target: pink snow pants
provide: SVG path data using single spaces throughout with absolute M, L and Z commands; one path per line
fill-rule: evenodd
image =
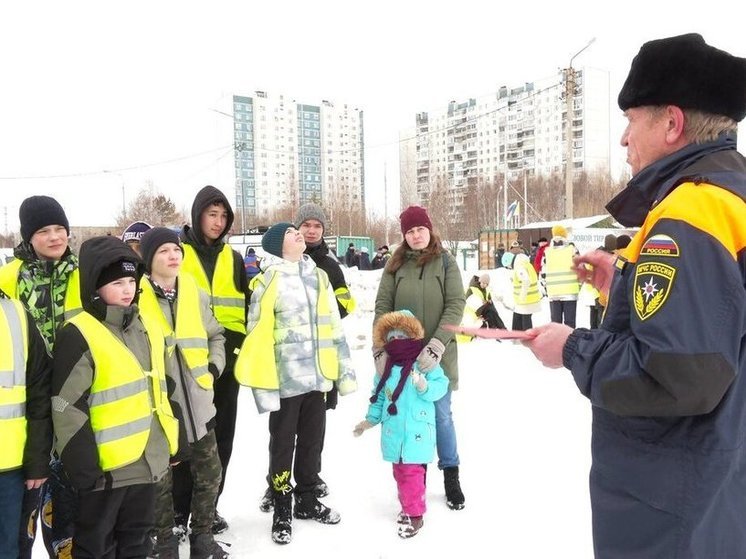
M 425 478 L 426 470 L 424 465 L 418 464 L 411 464 L 393 463 L 393 475 L 396 481 L 398 490 L 398 497 L 404 514 L 410 516 L 421 516 L 426 512 L 425 493 Z

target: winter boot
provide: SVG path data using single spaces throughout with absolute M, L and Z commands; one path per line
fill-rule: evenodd
M 212 533 L 204 533 L 200 534 L 192 534 L 189 536 L 190 542 L 190 559 L 226 559 L 229 555 L 214 539 Z M 178 553 L 176 557 L 178 558 Z
M 229 527 L 227 522 L 216 510 L 214 519 L 211 531 L 214 534 L 219 534 L 226 531 Z
M 176 513 L 174 517 L 174 526 L 173 530 L 174 534 L 179 542 L 186 542 L 188 535 L 188 516 L 180 513 Z
M 340 522 L 341 518 L 339 513 L 321 503 L 312 492 L 296 495 L 295 508 L 293 514 L 297 519 L 312 519 L 324 524 L 336 524 Z
M 272 488 L 268 487 L 262 497 L 260 501 L 259 508 L 261 512 L 267 513 L 272 511 L 274 507 L 274 496 Z
M 328 485 L 319 477 L 317 482 L 314 487 L 313 492 L 317 499 L 323 498 L 329 495 L 329 490 Z
M 165 539 L 163 538 L 157 538 L 155 550 L 156 552 L 155 556 L 159 559 L 179 559 L 179 540 L 175 534 L 170 537 Z
M 278 544 L 289 544 L 292 538 L 292 498 L 290 494 L 285 495 L 274 495 L 274 501 L 273 505 L 274 511 L 272 529 L 272 540 Z
M 461 489 L 459 479 L 459 466 L 445 468 L 443 471 L 445 491 L 447 504 L 448 507 L 453 510 L 460 510 L 464 508 L 465 504 L 465 498 Z
M 410 538 L 416 535 L 422 527 L 424 523 L 423 516 L 414 516 L 402 515 L 402 522 L 398 524 L 398 533 L 399 537 L 406 539 Z

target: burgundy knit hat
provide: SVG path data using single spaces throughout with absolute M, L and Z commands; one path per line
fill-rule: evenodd
M 426 209 L 420 206 L 408 206 L 400 215 L 400 221 L 402 234 L 406 234 L 406 232 L 415 227 L 423 226 L 432 231 L 432 224 Z

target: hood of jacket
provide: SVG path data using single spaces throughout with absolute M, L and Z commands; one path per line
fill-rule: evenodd
M 182 240 L 190 240 L 199 245 L 207 245 L 205 238 L 200 226 L 201 220 L 201 215 L 204 210 L 215 203 L 221 203 L 225 208 L 228 216 L 225 227 L 219 239 L 215 244 L 219 244 L 232 226 L 234 221 L 234 214 L 230 204 L 227 198 L 220 190 L 213 186 L 207 185 L 200 190 L 195 197 L 191 211 L 191 227 L 185 226 L 182 232 Z
M 399 311 L 395 311 L 382 314 L 373 326 L 373 347 L 384 347 L 387 342 L 386 338 L 387 334 L 393 330 L 401 330 L 411 339 L 422 339 L 424 336 L 424 330 L 419 320 L 410 313 L 406 313 Z
M 96 293 L 96 283 L 103 269 L 112 264 L 121 260 L 127 260 L 135 263 L 137 267 L 138 285 L 144 271 L 144 267 L 140 258 L 131 248 L 117 237 L 111 236 L 102 236 L 89 239 L 82 243 L 79 254 L 79 264 L 81 299 L 83 309 L 100 320 L 106 317 L 106 305 Z M 133 304 L 137 302 L 138 294 L 136 294 Z

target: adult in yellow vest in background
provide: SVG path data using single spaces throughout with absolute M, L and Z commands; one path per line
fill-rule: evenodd
M 541 311 L 540 301 L 542 296 L 539 290 L 537 274 L 532 263 L 519 244 L 514 242 L 511 246 L 509 251 L 502 256 L 502 265 L 506 268 L 512 270 L 513 300 L 512 306 L 507 302 L 503 300 L 503 304 L 513 311 L 512 329 L 522 331 L 532 328 L 532 314 Z
M 551 322 L 563 323 L 574 328 L 576 323 L 577 302 L 580 285 L 575 272 L 572 268 L 572 259 L 578 252 L 574 246 L 568 242 L 568 233 L 565 227 L 559 224 L 552 227 L 552 238 L 549 245 L 545 250 L 541 270 L 541 275 L 546 295 L 550 303 Z
M 170 229 L 159 227 L 147 231 L 140 240 L 140 249 L 148 275 L 141 280 L 140 310 L 143 315 L 160 324 L 167 343 L 166 374 L 175 414 L 181 421 L 189 452 L 188 466 L 194 481 L 191 498 L 190 557 L 210 557 L 220 559 L 228 556 L 214 540 L 212 529 L 222 470 L 214 430 L 215 412 L 213 387 L 225 364 L 223 327 L 217 322 L 211 310 L 207 293 L 197 287 L 196 281 L 189 275 L 180 272 L 183 256 L 178 234 Z M 156 499 L 157 552 L 160 559 L 179 559 L 179 539 L 174 529 L 178 529 L 178 536 L 186 536 L 187 518 L 178 528 L 175 523 L 172 490 L 173 484 L 170 470 L 158 484 Z
M 0 382 L 0 440 L 2 444 L 0 455 L 0 558 L 19 558 L 19 534 L 24 493 L 42 486 L 49 475 L 49 460 L 52 444 L 52 432 L 50 394 L 50 365 L 43 341 L 29 314 L 18 301 L 10 300 L 0 293 Z
M 140 260 L 134 252 L 117 237 L 93 237 L 82 244 L 80 252 L 81 295 L 84 311 L 72 318 L 59 332 L 53 363 L 52 386 L 52 412 L 55 436 L 65 472 L 78 490 L 78 506 L 73 543 L 74 558 L 146 557 L 150 550 L 149 532 L 154 526 L 155 483 L 167 472 L 170 458 L 178 449 L 178 422 L 172 413 L 168 398 L 165 371 L 165 342 L 160 326 L 139 313 L 137 305 L 137 282 L 142 272 Z
M 224 240 L 234 223 L 234 215 L 228 200 L 220 190 L 210 185 L 204 187 L 197 193 L 191 209 L 192 226 L 185 225 L 180 235 L 184 252 L 182 271 L 192 275 L 199 286 L 210 295 L 212 309 L 217 320 L 224 327 L 226 364 L 225 369 L 214 384 L 216 415 L 215 433 L 223 472 L 218 495 L 222 493 L 232 452 L 237 412 L 238 384 L 234 375 L 235 358 L 246 334 L 246 317 L 249 291 L 242 256 L 231 248 Z M 188 464 L 181 464 L 173 469 L 174 485 L 174 506 L 178 522 L 189 515 L 192 481 Z M 219 515 L 216 508 L 213 534 L 225 531 L 228 527 L 226 520 Z
M 63 208 L 54 198 L 36 194 L 25 199 L 18 210 L 22 241 L 14 250 L 15 260 L 0 268 L 0 289 L 9 297 L 20 301 L 29 313 L 42 336 L 49 354 L 53 351 L 57 331 L 65 321 L 81 310 L 77 258 L 69 248 L 69 223 Z M 48 557 L 70 557 L 75 501 L 74 489 L 62 473 L 62 467 L 58 459 L 52 459 L 49 479 L 42 487 L 29 489 L 24 494 L 19 546 L 21 559 L 30 559 L 36 534 L 37 518 L 41 516 L 41 529 Z

